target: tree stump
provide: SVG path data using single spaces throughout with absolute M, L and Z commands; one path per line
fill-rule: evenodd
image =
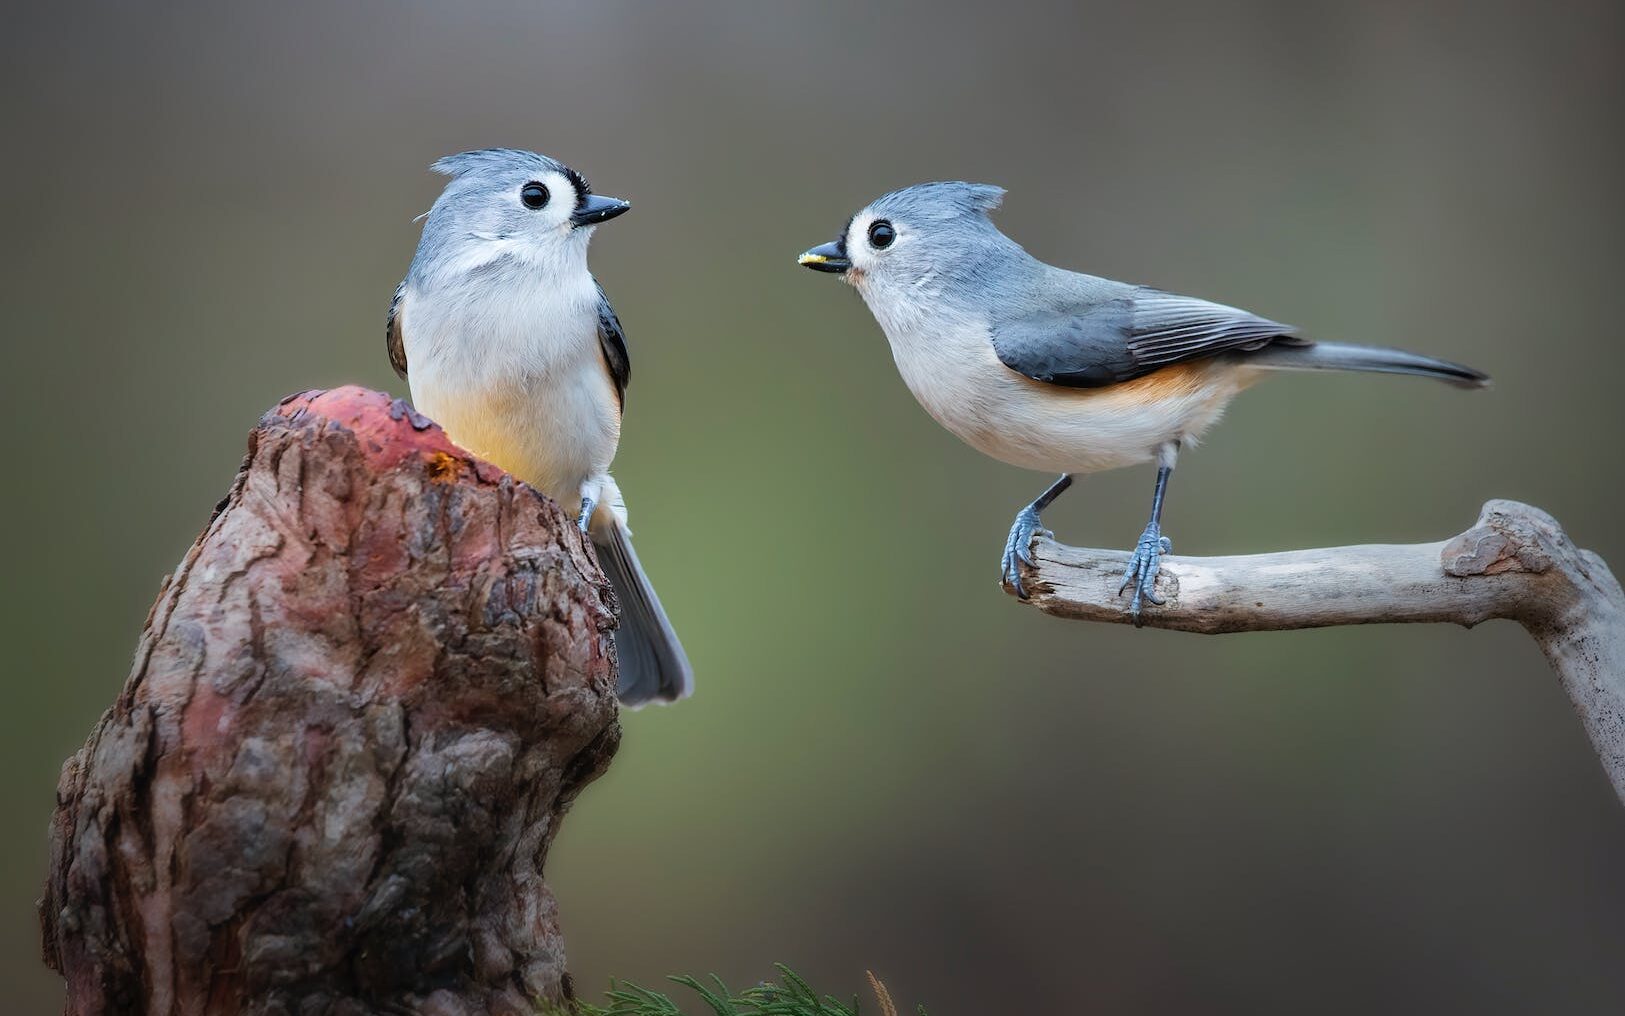
M 46 961 L 67 979 L 68 1014 L 534 1014 L 538 1000 L 570 997 L 555 902 L 542 877 L 547 849 L 572 798 L 607 767 L 619 741 L 609 594 L 594 557 L 571 520 L 543 496 L 452 445 L 439 428 L 381 393 L 349 388 L 292 396 L 260 422 L 236 482 L 151 609 L 124 691 L 62 773 L 51 834 L 50 876 L 41 908 Z

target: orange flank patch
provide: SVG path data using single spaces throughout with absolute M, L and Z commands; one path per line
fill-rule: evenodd
M 1215 394 L 1215 382 L 1220 380 L 1217 365 L 1210 359 L 1168 366 L 1136 379 L 1100 388 L 1063 388 L 1043 382 L 1033 381 L 1053 393 L 1060 391 L 1077 398 L 1113 402 L 1120 400 L 1133 405 L 1151 404 Z M 1239 377 L 1234 387 L 1226 386 L 1223 394 L 1227 397 L 1245 385 Z
M 1188 363 L 1171 365 L 1139 378 L 1113 386 L 1108 390 L 1125 398 L 1138 399 L 1153 402 L 1196 395 L 1212 382 L 1212 361 L 1199 361 Z

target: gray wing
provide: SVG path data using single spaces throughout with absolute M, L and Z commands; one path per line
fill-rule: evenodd
M 991 339 L 1001 363 L 1035 380 L 1071 387 L 1100 387 L 1131 380 L 1168 366 L 1232 351 L 1257 349 L 1275 342 L 1302 344 L 1290 326 L 1259 317 L 1239 309 L 1145 287 L 1127 287 L 1092 299 L 1056 300 L 1050 305 L 994 317 Z
M 618 400 L 624 405 L 624 393 L 630 377 L 630 360 L 623 329 L 614 312 L 601 285 L 598 285 L 598 337 L 605 362 L 615 386 Z
M 398 376 L 404 380 L 408 378 L 408 367 L 398 312 L 405 285 L 404 280 L 396 289 L 391 301 L 386 330 L 386 341 L 390 362 Z

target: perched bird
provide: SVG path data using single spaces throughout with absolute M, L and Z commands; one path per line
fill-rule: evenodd
M 838 274 L 856 288 L 884 331 L 905 384 L 932 417 L 971 446 L 1007 464 L 1062 473 L 1050 487 L 1017 514 L 1001 559 L 1002 578 L 1025 599 L 1020 564 L 1032 565 L 1031 541 L 1041 530 L 1040 513 L 1080 475 L 1155 460 L 1158 469 L 1149 522 L 1136 544 L 1119 591 L 1134 587 L 1129 609 L 1138 624 L 1143 601 L 1161 605 L 1154 583 L 1171 542 L 1160 532 L 1164 494 L 1179 451 L 1217 421 L 1230 399 L 1268 372 L 1284 370 L 1343 370 L 1420 375 L 1468 388 L 1485 387 L 1487 375 L 1458 364 L 1393 349 L 1310 341 L 1290 327 L 1232 307 L 1065 270 L 1039 261 L 997 229 L 989 217 L 1006 193 L 996 186 L 939 181 L 905 188 L 879 198 L 852 216 L 836 240 L 802 253 L 799 263 L 813 270 Z
M 622 621 L 615 636 L 619 661 L 618 695 L 626 705 L 682 698 L 693 688 L 690 663 L 633 549 L 624 502 L 609 469 L 618 444 L 630 362 L 621 325 L 586 261 L 593 228 L 629 210 L 628 202 L 593 194 L 581 174 L 551 158 L 525 150 L 489 149 L 448 156 L 431 167 L 451 179 L 428 213 L 415 256 L 390 306 L 387 333 L 388 355 L 397 373 L 409 382 L 414 407 L 443 426 L 451 439 L 572 509 L 579 505 L 579 526 L 591 536 L 619 601 Z

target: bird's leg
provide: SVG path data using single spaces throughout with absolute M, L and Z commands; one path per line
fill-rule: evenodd
M 1020 568 L 1021 562 L 1033 567 L 1036 563 L 1031 552 L 1030 545 L 1035 535 L 1052 535 L 1041 528 L 1040 513 L 1072 484 L 1072 474 L 1063 474 L 1041 495 L 1018 513 L 1008 536 L 1001 563 L 1002 580 L 1013 588 L 1020 599 L 1027 599 L 1027 593 L 1021 579 Z
M 1136 587 L 1128 609 L 1137 627 L 1140 623 L 1142 600 L 1159 606 L 1165 602 L 1155 591 L 1155 581 L 1159 572 L 1161 556 L 1171 551 L 1171 541 L 1160 533 L 1160 520 L 1167 484 L 1173 470 L 1179 447 L 1179 441 L 1171 441 L 1159 448 L 1159 464 L 1150 519 L 1133 552 L 1119 589 L 1119 595 L 1132 584 Z
M 589 495 L 583 494 L 581 507 L 577 522 L 579 529 L 584 533 L 588 532 L 591 520 L 597 506 L 597 500 Z

